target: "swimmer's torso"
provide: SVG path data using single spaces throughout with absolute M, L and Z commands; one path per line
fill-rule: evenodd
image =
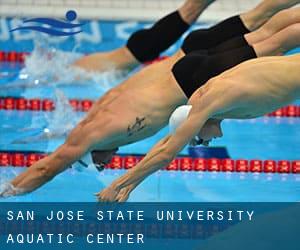
M 99 116 L 97 119 L 92 118 L 100 123 L 104 113 L 108 121 L 118 120 L 121 127 L 120 132 L 114 139 L 107 144 L 102 142 L 103 148 L 112 147 L 130 143 L 141 139 L 151 135 L 166 125 L 171 114 L 177 106 L 184 104 L 187 100 L 180 88 L 177 84 L 171 72 L 172 65 L 178 60 L 179 53 L 177 55 L 166 60 L 147 67 L 143 69 L 135 75 L 131 77 L 119 86 L 98 101 L 93 109 L 95 110 L 94 117 Z M 102 149 L 101 146 L 97 148 Z
M 129 112 L 131 110 L 135 113 L 144 113 L 155 120 L 160 119 L 166 120 L 170 117 L 165 118 L 166 114 L 170 114 L 177 106 L 183 104 L 187 100 L 184 95 L 173 76 L 171 69 L 174 64 L 184 54 L 177 53 L 173 57 L 146 67 L 136 74 L 131 77 L 122 84 L 122 97 L 119 98 L 125 98 L 130 106 Z M 118 108 L 122 110 L 122 107 Z
M 289 57 L 275 57 L 265 58 L 257 60 L 253 60 L 240 65 L 233 70 L 221 76 L 215 85 L 220 85 L 220 88 L 227 87 L 228 93 L 222 97 L 222 101 L 228 104 L 229 109 L 219 112 L 216 116 L 216 118 L 225 119 L 236 118 L 241 119 L 254 118 L 266 114 L 290 103 L 300 97 L 300 76 L 299 72 L 300 62 L 300 56 L 291 56 Z M 225 81 L 227 86 L 222 85 L 222 77 Z M 226 81 L 226 79 L 232 79 L 232 81 Z

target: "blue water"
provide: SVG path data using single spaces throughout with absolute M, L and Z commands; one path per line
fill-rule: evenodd
M 216 173 L 168 172 L 163 171 L 155 174 L 147 180 L 131 194 L 130 201 L 274 201 L 298 201 L 300 196 L 300 176 L 296 175 Z M 300 118 L 264 118 L 244 121 L 234 120 L 224 121 L 222 125 L 224 137 L 213 142 L 211 146 L 226 146 L 232 158 L 253 159 L 298 160 L 300 155 L 300 129 Z M 102 189 L 123 173 L 123 171 L 107 170 L 101 173 L 94 171 L 88 171 L 80 173 L 73 170 L 68 170 L 34 193 L 21 197 L 12 198 L 0 201 L 95 201 L 93 194 Z M 39 134 L 47 126 L 51 116 L 47 118 L 44 112 L 16 111 L 10 111 L 0 110 L 0 151 L 9 150 L 52 151 L 62 143 L 64 138 L 55 139 L 23 144 L 13 142 L 18 139 Z M 30 90 L 23 89 L 1 89 L 1 85 L 14 80 L 13 76 L 0 79 L 0 96 L 23 96 L 27 98 L 54 98 L 54 88 L 51 86 L 35 88 Z M 95 99 L 103 95 L 103 91 L 94 84 L 57 86 L 69 98 L 77 98 L 82 99 L 86 98 Z M 154 136 L 143 141 L 120 148 L 119 153 L 147 153 L 158 140 L 167 134 L 168 130 L 166 127 Z M 0 184 L 14 177 L 24 168 L 0 168 Z M 1 72 L 19 73 L 20 65 L 0 64 Z M 76 113 L 77 119 L 85 115 L 83 113 Z M 188 154 L 185 148 L 181 154 Z

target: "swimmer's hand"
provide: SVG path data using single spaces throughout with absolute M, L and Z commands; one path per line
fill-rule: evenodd
M 6 183 L 1 187 L 0 192 L 0 198 L 7 198 L 12 196 L 16 196 L 17 195 L 17 191 L 15 187 L 10 183 Z
M 131 186 L 127 186 L 129 187 L 122 188 L 118 195 L 117 196 L 117 202 L 126 202 L 128 200 L 129 196 L 133 189 Z
M 100 192 L 96 194 L 97 197 L 99 202 L 126 202 L 128 199 L 130 194 L 133 190 L 135 186 L 134 185 L 130 185 L 130 186 L 125 187 L 120 190 L 117 189 L 112 187 L 109 187 Z
M 99 202 L 116 202 L 117 200 L 118 195 L 120 191 L 121 190 L 111 185 L 100 192 L 95 194 Z

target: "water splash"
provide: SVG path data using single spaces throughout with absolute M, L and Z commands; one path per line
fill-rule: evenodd
M 80 120 L 82 116 L 79 113 L 74 111 L 70 104 L 68 100 L 62 91 L 55 89 L 55 105 L 56 109 L 51 112 L 45 112 L 44 115 L 46 125 L 42 128 L 34 132 L 37 132 L 33 135 L 17 139 L 12 142 L 12 144 L 20 144 L 35 143 L 45 141 L 52 139 L 60 139 L 66 137 L 69 133 L 75 126 Z M 33 116 L 32 124 L 31 127 L 37 127 L 37 122 L 35 122 L 35 116 Z
M 76 124 L 80 121 L 81 117 L 78 113 L 74 111 L 67 98 L 62 91 L 61 91 L 57 89 L 55 91 L 55 107 L 56 107 L 54 111 L 45 114 L 47 123 L 48 124 L 47 128 L 44 129 L 44 132 L 48 134 L 51 138 L 59 136 L 65 136 L 74 128 Z
M 23 189 L 14 187 L 10 182 L 5 182 L 7 183 L 0 184 L 0 198 L 6 198 L 18 195 L 25 193 L 25 190 Z
M 20 169 L 14 168 L 4 168 L 3 170 L 2 168 L 0 179 L 0 198 L 7 198 L 11 196 L 13 196 L 24 193 L 24 190 L 22 189 L 16 188 L 11 184 L 11 180 L 20 174 Z
M 80 85 L 93 84 L 101 88 L 105 92 L 120 83 L 128 74 L 128 72 L 114 69 L 113 67 L 105 72 L 88 72 L 85 70 L 71 65 L 84 55 L 73 50 L 72 52 L 67 52 L 57 49 L 52 45 L 49 42 L 45 36 L 38 36 L 34 42 L 34 49 L 30 55 L 26 56 L 23 68 L 14 82 L 10 82 L 1 86 L 2 89 L 21 88 L 28 88 L 48 86 L 53 86 L 53 87 L 65 85 Z
M 20 78 L 32 82 L 36 85 L 41 84 L 48 82 L 55 82 L 61 80 L 65 80 L 70 81 L 73 79 L 68 79 L 73 75 L 67 71 L 66 73 L 65 69 L 68 69 L 70 64 L 71 64 L 83 55 L 73 52 L 65 52 L 58 50 L 51 46 L 46 38 L 42 36 L 38 36 L 34 42 L 34 49 L 30 55 L 25 58 L 24 67 L 20 73 Z

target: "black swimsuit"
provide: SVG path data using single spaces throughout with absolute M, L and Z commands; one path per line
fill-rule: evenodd
M 193 31 L 188 35 L 184 41 L 182 46 L 182 50 L 187 54 L 193 51 L 198 50 L 208 50 L 214 48 L 219 45 L 223 43 L 236 37 L 240 37 L 250 32 L 246 27 L 239 16 L 235 16 L 225 20 L 214 26 L 208 29 L 201 29 Z
M 188 54 L 181 59 L 173 66 L 172 71 L 175 78 L 187 97 L 189 98 L 197 89 L 203 85 L 210 79 L 235 66 L 247 60 L 252 59 L 257 57 L 255 50 L 249 45 L 244 47 L 212 55 L 207 55 L 200 51 L 200 52 L 195 51 Z
M 235 66 L 247 60 L 257 57 L 253 48 L 249 45 L 243 35 L 250 32 L 245 26 L 239 16 L 234 16 L 208 29 L 202 30 L 197 30 L 190 33 L 184 41 L 182 48 L 182 50 L 187 54 L 182 58 L 173 66 L 172 71 L 175 78 L 187 97 L 189 98 L 197 89 L 203 85 L 210 79 Z

